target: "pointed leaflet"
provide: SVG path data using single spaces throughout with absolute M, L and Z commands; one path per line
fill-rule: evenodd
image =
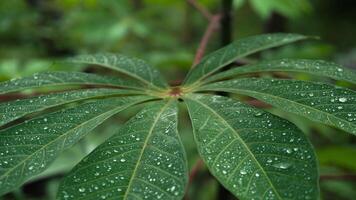
M 199 152 L 212 174 L 230 191 L 240 199 L 317 199 L 319 195 L 318 182 L 318 172 L 316 159 L 314 151 L 304 134 L 297 129 L 294 125 L 287 121 L 229 98 L 219 96 L 205 95 L 190 95 L 184 99 L 187 105 L 192 122 L 195 138 Z
M 187 85 L 201 80 L 225 66 L 235 61 L 239 58 L 247 56 L 256 52 L 275 47 L 283 45 L 297 41 L 307 39 L 307 37 L 302 35 L 296 34 L 288 34 L 279 33 L 275 34 L 268 34 L 253 36 L 238 40 L 233 43 L 228 45 L 223 48 L 216 51 L 204 57 L 202 61 L 190 71 L 184 83 Z
M 186 160 L 184 150 L 177 131 L 177 114 L 178 112 L 176 102 L 171 100 L 170 102 L 156 102 L 147 106 L 139 113 L 128 122 L 111 138 L 96 149 L 72 170 L 72 171 L 64 180 L 60 186 L 58 196 L 59 199 L 139 199 L 182 199 L 187 179 L 187 171 Z
M 167 88 L 167 83 L 162 77 L 158 70 L 152 67 L 144 61 L 140 59 L 132 57 L 117 54 L 105 53 L 107 54 L 102 54 L 84 55 L 78 56 L 68 59 L 68 61 L 73 63 L 90 64 L 97 65 L 118 71 L 136 79 L 150 86 L 162 88 Z
M 248 78 L 246 79 L 239 79 L 227 81 L 224 81 L 203 86 L 200 90 L 206 90 L 223 91 L 237 93 L 247 95 L 268 103 L 285 111 L 297 114 L 305 117 L 313 121 L 333 126 L 354 134 L 356 134 L 356 92 L 345 88 L 337 87 L 325 84 L 296 80 L 270 79 L 264 79 Z
M 35 74 L 33 76 L 16 79 L 10 80 L 11 81 L 0 82 L 0 95 L 5 93 L 16 92 L 28 89 L 50 86 L 61 86 L 84 85 L 95 85 L 106 86 L 131 88 L 138 89 L 142 89 L 142 85 L 129 80 L 121 79 L 112 77 L 108 77 L 91 74 L 78 72 L 44 72 Z
M 234 68 L 217 74 L 207 78 L 204 82 L 210 82 L 244 74 L 262 72 L 299 72 L 311 74 L 321 76 L 328 77 L 336 80 L 347 81 L 356 84 L 356 71 L 345 68 L 335 63 L 318 60 L 296 59 L 280 59 L 276 60 L 263 61 L 258 63 L 245 66 L 241 67 Z
M 96 89 L 77 90 L 66 92 L 44 95 L 36 97 L 1 103 L 0 104 L 0 126 L 34 112 L 42 111 L 49 108 L 66 104 L 74 102 L 86 100 L 96 98 L 109 97 L 114 95 L 133 94 L 137 94 L 141 92 L 133 90 L 113 89 L 101 89 Z
M 10 191 L 17 187 L 33 176 L 40 173 L 65 149 L 69 148 L 86 134 L 105 120 L 111 116 L 128 107 L 151 98 L 143 96 L 137 96 L 133 97 L 117 97 L 98 100 L 80 105 L 79 106 L 48 114 L 0 131 L 0 195 Z

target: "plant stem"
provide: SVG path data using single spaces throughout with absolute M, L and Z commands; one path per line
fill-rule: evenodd
M 212 21 L 211 20 L 213 16 L 209 11 L 209 10 L 204 7 L 204 6 L 200 4 L 195 0 L 187 0 L 185 1 L 197 10 L 197 11 L 201 13 L 201 15 L 205 17 L 208 21 Z
M 201 40 L 198 48 L 196 52 L 194 61 L 193 66 L 194 66 L 199 63 L 204 55 L 208 44 L 213 34 L 219 27 L 219 22 L 221 18 L 222 17 L 218 14 L 212 17 L 210 22 Z
M 221 25 L 221 42 L 222 46 L 224 46 L 232 42 L 232 11 L 233 1 L 231 0 L 222 0 L 222 9 L 221 14 L 222 12 Z

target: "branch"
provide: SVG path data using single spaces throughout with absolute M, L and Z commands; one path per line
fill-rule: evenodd
M 332 180 L 349 181 L 356 181 L 356 174 L 342 174 L 340 175 L 321 175 L 320 177 L 320 181 L 328 181 Z
M 186 188 L 186 193 L 185 191 L 186 197 L 185 195 L 185 200 L 186 200 L 190 199 L 188 197 L 188 191 L 190 187 L 190 186 L 192 183 L 197 174 L 203 166 L 203 161 L 199 158 L 194 165 L 191 170 L 189 174 L 189 177 L 188 182 Z
M 189 4 L 202 14 L 202 16 L 203 16 L 209 21 L 211 21 L 213 16 L 205 7 L 200 4 L 195 0 L 187 0 L 185 1 Z
M 217 14 L 213 16 L 212 16 L 211 20 L 201 40 L 195 56 L 194 62 L 193 66 L 200 62 L 205 53 L 206 49 L 210 39 L 215 31 L 219 28 L 219 24 L 221 17 L 221 15 Z

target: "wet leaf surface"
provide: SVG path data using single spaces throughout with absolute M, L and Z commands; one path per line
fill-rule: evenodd
M 211 172 L 226 188 L 240 199 L 317 199 L 319 195 L 317 162 L 313 148 L 303 133 L 292 124 L 285 120 L 265 112 L 243 104 L 233 99 L 219 96 L 207 95 L 189 95 L 185 99 L 192 122 L 195 139 L 201 156 Z
M 185 153 L 177 131 L 177 114 L 178 112 L 176 102 L 168 101 L 156 102 L 147 106 L 140 112 L 125 124 L 114 136 L 101 145 L 75 167 L 71 173 L 65 178 L 60 187 L 58 195 L 58 199 L 150 199 L 160 199 L 165 200 L 182 198 L 187 180 L 187 166 Z

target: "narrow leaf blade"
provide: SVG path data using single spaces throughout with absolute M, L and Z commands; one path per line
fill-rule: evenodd
M 68 61 L 73 63 L 88 64 L 92 64 L 97 65 L 118 71 L 125 74 L 129 76 L 137 79 L 150 86 L 162 88 L 167 88 L 168 85 L 159 72 L 159 71 L 154 68 L 148 64 L 144 61 L 140 59 L 119 54 L 106 53 L 105 54 L 82 55 L 67 59 Z
M 86 134 L 105 120 L 113 115 L 126 108 L 135 104 L 153 98 L 142 96 L 137 96 L 133 97 L 117 97 L 99 100 L 83 104 L 78 106 L 42 116 L 12 127 L 0 131 L 0 161 L 1 165 L 0 172 L 0 195 L 4 194 L 14 189 L 30 178 L 44 171 L 53 160 L 65 149 L 69 148 Z
M 132 81 L 116 78 L 110 77 L 106 77 L 92 74 L 77 72 L 62 72 L 59 71 L 55 72 L 46 72 L 34 74 L 33 76 L 26 77 L 3 82 L 0 83 L 0 95 L 12 92 L 16 92 L 28 89 L 32 89 L 41 87 L 56 86 L 62 86 L 85 85 L 92 85 L 120 87 L 138 89 L 142 89 L 142 85 Z
M 0 126 L 1 126 L 24 116 L 35 112 L 42 111 L 49 108 L 75 102 L 80 101 L 96 98 L 108 97 L 116 95 L 139 94 L 143 92 L 133 90 L 113 89 L 86 89 L 84 90 L 78 90 L 51 94 L 38 96 L 33 98 L 21 99 L 14 101 L 0 103 Z
M 235 60 L 263 50 L 283 45 L 305 39 L 309 38 L 303 35 L 295 34 L 290 34 L 278 33 L 276 34 L 268 34 L 253 36 L 238 40 L 233 43 L 222 48 L 204 57 L 202 61 L 190 71 L 185 81 L 185 85 L 189 85 L 201 80 L 225 66 L 235 61 Z
M 268 103 L 285 111 L 302 116 L 314 121 L 336 127 L 356 135 L 356 92 L 345 88 L 337 87 L 325 84 L 297 80 L 275 79 L 253 78 L 248 78 L 246 79 L 239 79 L 214 83 L 202 87 L 201 90 L 209 90 L 231 92 L 247 95 Z
M 287 121 L 280 118 L 225 97 L 208 95 L 190 95 L 185 99 L 192 121 L 194 134 L 198 149 L 201 156 L 211 172 L 224 186 L 241 200 L 248 199 L 317 199 L 319 195 L 318 182 L 318 172 L 316 159 L 314 151 L 307 139 L 294 125 Z
M 187 179 L 187 171 L 186 160 L 184 150 L 177 131 L 177 107 L 176 102 L 156 102 L 145 108 L 134 117 L 121 128 L 118 133 L 94 150 L 90 155 L 83 159 L 61 183 L 58 195 L 58 199 L 114 199 L 181 199 L 183 195 Z
M 251 73 L 268 72 L 298 72 L 321 76 L 331 78 L 336 80 L 345 81 L 356 84 L 356 72 L 353 70 L 345 68 L 335 63 L 319 60 L 297 59 L 279 59 L 275 60 L 263 61 L 258 63 L 245 66 L 241 67 L 234 68 L 217 74 L 210 77 L 205 80 L 205 82 L 211 82 L 239 75 L 247 74 Z

